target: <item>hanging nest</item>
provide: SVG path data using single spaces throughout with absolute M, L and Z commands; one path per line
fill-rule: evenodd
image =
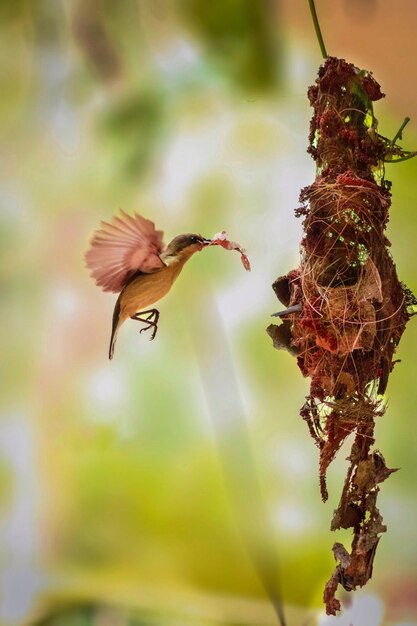
M 320 484 L 323 501 L 327 499 L 326 470 L 349 433 L 356 433 L 349 460 L 350 464 L 339 505 L 334 514 L 331 529 L 352 528 L 354 536 L 350 554 L 337 542 L 333 549 L 338 564 L 324 591 L 327 614 L 335 614 L 341 607 L 335 595 L 339 583 L 348 591 L 364 585 L 371 576 L 373 561 L 380 534 L 386 530 L 376 504 L 379 484 L 395 470 L 387 468 L 382 453 L 372 450 L 375 419 L 383 413 L 382 399 L 394 362 L 394 354 L 416 301 L 410 291 L 399 281 L 385 234 L 391 201 L 390 186 L 384 175 L 384 162 L 402 158 L 406 153 L 378 134 L 372 103 L 384 96 L 370 73 L 362 71 L 343 60 L 331 57 L 321 66 L 316 84 L 309 89 L 308 96 L 314 112 L 311 122 L 308 151 L 316 161 L 317 173 L 315 182 L 302 190 L 296 215 L 303 218 L 300 267 L 275 281 L 273 288 L 278 298 L 289 309 L 280 313 L 282 324 L 267 328 L 276 348 L 285 348 L 295 355 L 301 372 L 311 379 L 310 393 L 300 411 L 320 452 Z

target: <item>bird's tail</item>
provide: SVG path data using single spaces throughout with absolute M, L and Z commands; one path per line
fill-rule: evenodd
M 113 358 L 115 345 L 117 336 L 117 331 L 119 326 L 120 316 L 120 303 L 118 298 L 115 306 L 113 315 L 112 326 L 112 331 L 110 340 L 109 351 L 109 357 L 110 361 Z

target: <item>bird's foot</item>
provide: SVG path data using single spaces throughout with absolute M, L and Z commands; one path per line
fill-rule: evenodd
M 143 322 L 144 324 L 148 324 L 144 328 L 140 329 L 140 333 L 148 330 L 152 328 L 152 333 L 150 339 L 152 341 L 155 337 L 158 329 L 159 311 L 156 309 L 152 309 L 138 313 L 137 313 L 131 317 L 132 319 Z

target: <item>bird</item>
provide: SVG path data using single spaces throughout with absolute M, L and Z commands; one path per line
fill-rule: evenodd
M 159 311 L 152 306 L 168 293 L 186 263 L 194 253 L 211 244 L 212 240 L 195 233 L 178 234 L 166 247 L 163 242 L 163 232 L 155 229 L 154 223 L 137 213 L 132 216 L 121 210 L 119 216 L 114 216 L 110 222 L 102 221 L 99 229 L 94 232 L 89 248 L 85 255 L 85 261 L 92 277 L 103 290 L 119 294 L 114 308 L 108 356 L 112 360 L 118 332 L 122 324 L 129 318 L 142 322 L 145 326 L 139 332 L 152 329 L 151 340 L 155 337 L 158 327 Z

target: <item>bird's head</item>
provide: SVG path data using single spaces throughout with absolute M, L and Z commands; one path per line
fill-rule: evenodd
M 191 255 L 207 246 L 211 243 L 211 240 L 205 238 L 198 234 L 188 233 L 187 234 L 177 235 L 169 244 L 163 254 L 164 258 L 177 259 L 177 260 L 184 259 L 188 259 Z

